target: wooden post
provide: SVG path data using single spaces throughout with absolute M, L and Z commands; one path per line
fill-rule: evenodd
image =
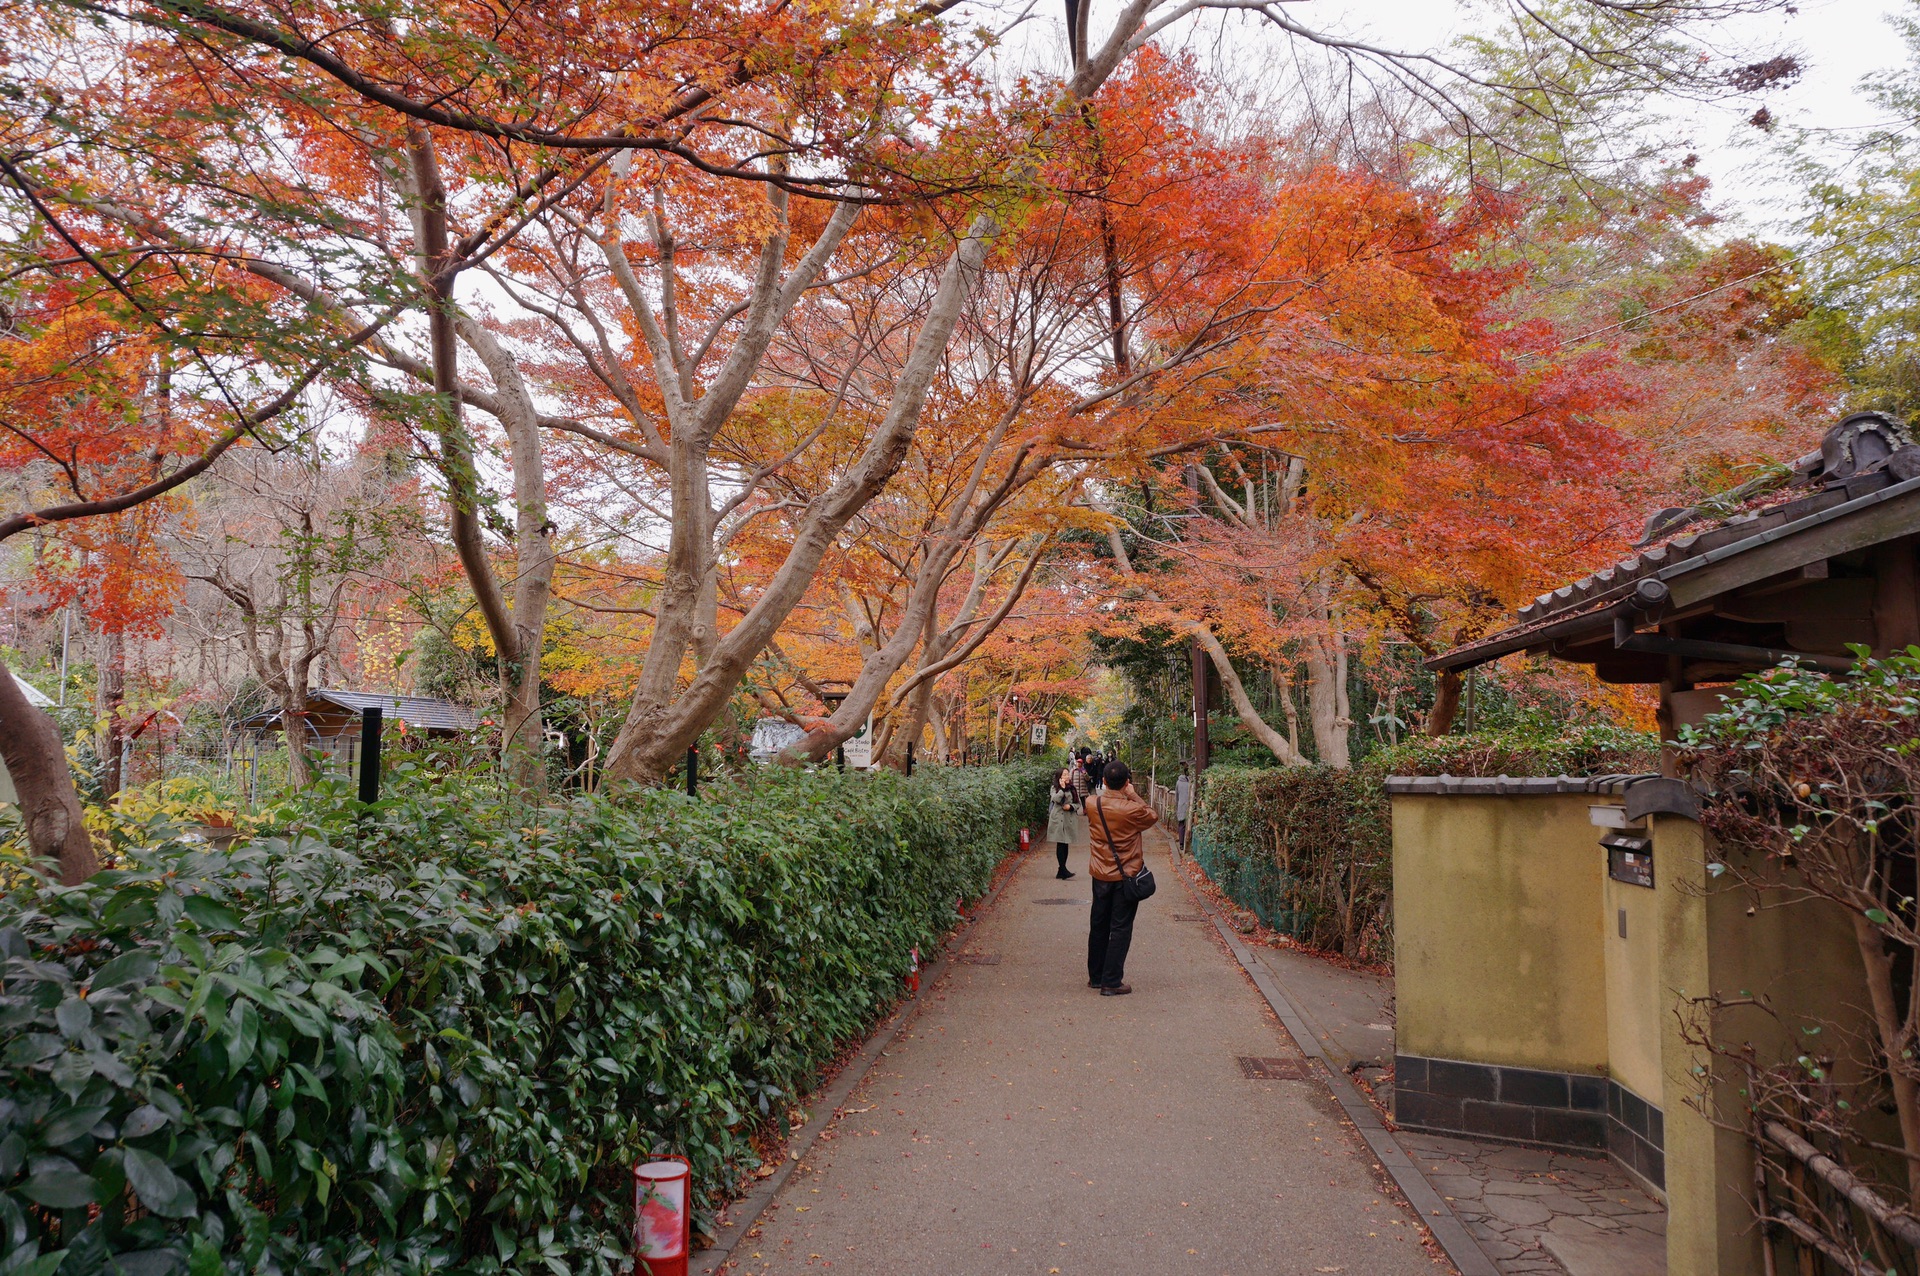
M 363 708 L 360 749 L 359 801 L 369 805 L 377 802 L 379 795 L 383 709 L 376 707 Z
M 1915 561 L 1920 541 L 1910 537 L 1876 547 L 1873 558 L 1875 585 L 1873 612 L 1875 630 L 1874 653 L 1883 656 L 1902 651 L 1909 645 L 1920 644 L 1920 564 Z
M 686 793 L 690 798 L 697 797 L 698 775 L 698 751 L 697 746 L 689 746 L 686 755 Z

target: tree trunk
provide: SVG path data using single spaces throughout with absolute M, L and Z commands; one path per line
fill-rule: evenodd
M 119 792 L 125 779 L 123 772 L 125 647 L 123 634 L 115 631 L 101 633 L 95 720 L 104 725 L 96 734 L 102 769 L 102 788 L 104 796 L 110 801 Z
M 806 508 L 789 552 L 752 607 L 717 644 L 688 687 L 674 694 L 680 658 L 693 638 L 693 604 L 700 575 L 707 571 L 711 540 L 704 460 L 682 472 L 678 456 L 672 477 L 674 523 L 654 636 L 637 693 L 606 765 L 609 778 L 653 782 L 664 776 L 705 728 L 718 717 L 747 670 L 804 595 L 840 531 L 885 487 L 907 458 L 924 404 L 951 336 L 1001 228 L 993 218 L 981 216 L 949 259 L 924 322 L 894 387 L 887 414 L 857 461 Z M 672 446 L 682 446 L 677 431 Z
M 544 463 L 537 407 L 516 362 L 485 327 L 463 313 L 457 319 L 461 339 L 479 355 L 495 385 L 500 422 L 508 437 L 516 514 L 510 645 L 496 644 L 503 709 L 502 759 L 509 783 L 521 793 L 536 794 L 545 790 L 544 725 L 540 701 L 545 620 L 551 597 L 556 558 L 545 493 Z
M 942 761 L 949 761 L 951 756 L 951 744 L 945 716 L 937 702 L 933 702 L 930 697 L 929 719 L 933 734 L 933 748 L 935 756 Z
M 279 694 L 284 735 L 288 757 L 288 780 L 290 788 L 305 789 L 312 784 L 312 768 L 308 750 L 308 728 L 306 714 L 306 681 L 284 673 Z
M 933 706 L 933 695 L 937 677 L 924 679 L 913 688 L 905 705 L 900 708 L 898 724 L 891 733 L 883 757 L 885 764 L 897 770 L 905 770 L 907 751 L 917 747 Z M 930 611 L 924 622 L 920 661 L 916 669 L 926 669 L 944 659 L 950 646 L 937 629 L 937 616 Z
M 1288 742 L 1295 751 L 1299 752 L 1300 730 L 1299 716 L 1293 693 L 1293 670 L 1276 664 L 1270 667 L 1275 689 L 1279 696 L 1286 723 Z
M 1236 712 L 1250 731 L 1285 765 L 1304 765 L 1308 762 L 1289 741 L 1263 719 L 1242 683 L 1224 646 L 1204 623 L 1192 622 L 1189 634 L 1213 664 Z M 1118 529 L 1108 528 L 1108 542 L 1116 562 L 1127 577 L 1143 584 L 1135 573 Z M 1196 664 L 1196 703 L 1202 693 Z M 1147 596 L 1160 602 L 1157 592 L 1146 589 Z M 1204 763 L 1196 756 L 1196 772 Z M 1200 715 L 1196 714 L 1196 729 Z
M 1445 670 L 1438 675 L 1435 701 L 1427 717 L 1423 732 L 1427 737 L 1439 737 L 1449 734 L 1458 712 L 1463 682 L 1462 676 L 1457 671 Z
M 1911 1048 L 1906 1025 L 1899 1010 L 1893 984 L 1892 958 L 1881 931 L 1857 910 L 1848 909 L 1865 971 L 1873 1013 L 1888 1073 L 1904 1147 L 1911 1151 L 1920 1151 L 1920 1090 L 1912 1075 L 1912 1060 L 1902 1056 Z M 1910 1209 L 1920 1210 L 1920 1160 L 1909 1157 L 1906 1162 Z
M 57 867 L 62 885 L 76 886 L 97 872 L 100 866 L 84 824 L 83 811 L 73 780 L 58 728 L 47 714 L 30 704 L 4 664 L 0 662 L 0 757 L 15 789 L 33 856 Z
M 1350 767 L 1350 722 L 1345 684 L 1347 670 L 1344 639 L 1331 600 L 1331 582 L 1323 577 L 1314 586 L 1316 631 L 1308 637 L 1308 684 L 1310 719 L 1320 763 L 1340 770 Z

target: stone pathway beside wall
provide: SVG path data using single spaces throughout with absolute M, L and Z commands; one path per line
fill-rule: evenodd
M 1519 1276 L 1664 1276 L 1666 1210 L 1608 1159 L 1402 1130 L 1394 1135 L 1503 1273 Z M 1391 1115 L 1392 978 L 1348 967 L 1282 943 L 1263 942 L 1256 918 L 1210 891 L 1319 1039 L 1330 1058 L 1340 1060 L 1369 1090 L 1383 1113 Z
M 1665 1271 L 1665 1209 L 1632 1184 L 1621 1170 L 1606 1159 L 1400 1130 L 1395 1136 L 1503 1272 L 1519 1276 L 1566 1273 L 1572 1276 L 1657 1276 Z

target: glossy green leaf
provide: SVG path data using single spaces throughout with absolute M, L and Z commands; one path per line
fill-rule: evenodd
M 68 1209 L 84 1207 L 94 1202 L 95 1184 L 91 1176 L 77 1171 L 65 1169 L 47 1169 L 32 1175 L 18 1190 L 29 1199 L 40 1205 L 53 1209 Z

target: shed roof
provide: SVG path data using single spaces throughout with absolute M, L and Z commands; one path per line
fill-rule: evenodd
M 334 689 L 321 689 L 308 694 L 309 706 L 330 703 L 356 714 L 368 708 L 380 708 L 387 719 L 403 721 L 415 729 L 461 732 L 473 731 L 479 724 L 478 714 L 472 709 L 440 698 L 395 695 Z
M 330 710 L 355 717 L 367 708 L 380 708 L 386 720 L 402 722 L 412 729 L 432 732 L 461 733 L 472 731 L 480 725 L 478 715 L 473 709 L 439 698 L 350 691 L 338 689 L 320 689 L 308 693 L 309 710 L 324 713 Z M 242 720 L 236 725 L 253 730 L 277 730 L 281 724 L 281 711 L 275 708 L 261 711 Z
M 19 688 L 29 704 L 42 708 L 46 708 L 55 706 L 55 701 L 30 684 L 9 671 L 9 675 Z

